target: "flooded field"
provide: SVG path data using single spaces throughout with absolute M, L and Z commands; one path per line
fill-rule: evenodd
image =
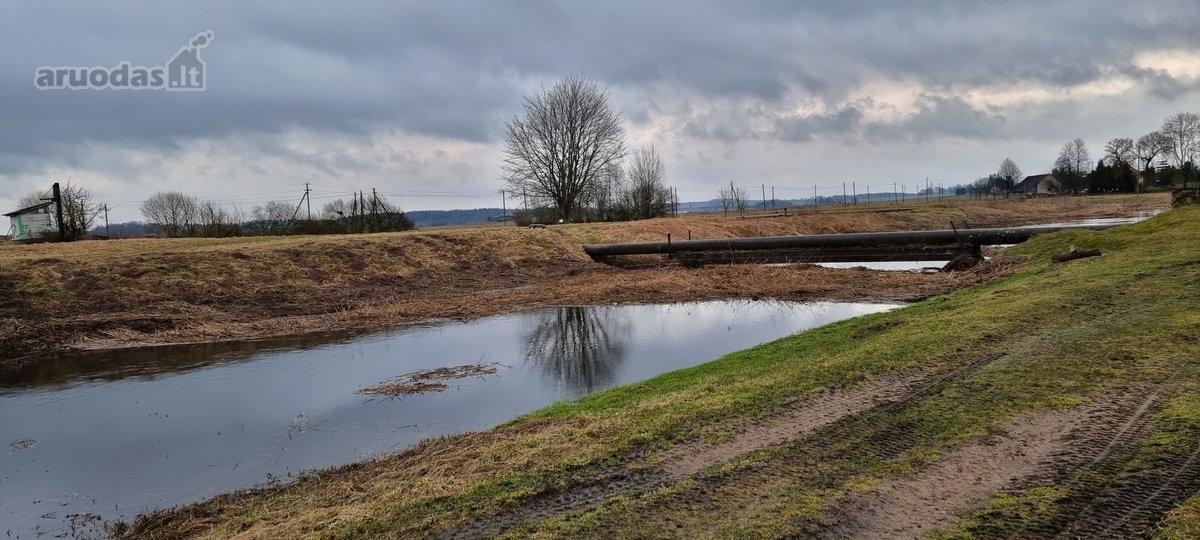
M 465 322 L 412 327 L 371 335 L 162 347 L 85 353 L 38 360 L 0 374 L 0 497 L 0 524 L 13 537 L 53 536 L 98 527 L 100 520 L 129 519 L 145 511 L 198 500 L 220 492 L 291 479 L 306 470 L 347 463 L 407 447 L 426 438 L 489 427 L 548 404 L 718 358 L 727 353 L 830 322 L 896 307 L 892 304 L 741 302 L 599 307 L 559 307 Z M 462 366 L 475 367 L 438 381 L 444 388 L 390 395 L 362 391 L 406 374 Z

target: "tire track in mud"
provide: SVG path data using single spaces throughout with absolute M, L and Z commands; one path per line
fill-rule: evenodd
M 961 511 L 978 506 L 1014 483 L 1034 477 L 1065 457 L 1092 463 L 1100 462 L 1115 448 L 1137 437 L 1149 418 L 1146 413 L 1159 397 L 1155 393 L 1143 399 L 1144 394 L 1123 393 L 1119 395 L 1112 394 L 1069 409 L 1043 410 L 1018 416 L 973 442 L 948 450 L 943 457 L 911 476 L 887 481 L 877 486 L 849 512 L 851 517 L 830 532 L 838 538 L 918 538 L 940 527 L 953 523 Z
M 890 381 L 896 388 L 871 385 L 801 401 L 798 408 L 748 421 L 745 427 L 735 428 L 735 435 L 728 445 L 708 445 L 694 441 L 683 444 L 703 453 L 712 461 L 690 458 L 674 462 L 670 451 L 662 467 L 646 463 L 643 456 L 635 456 L 621 464 L 583 474 L 562 484 L 547 487 L 516 506 L 476 518 L 461 527 L 435 536 L 447 538 L 473 538 L 495 536 L 521 526 L 572 512 L 587 511 L 601 506 L 618 494 L 634 498 L 700 472 L 709 466 L 769 447 L 786 447 L 781 457 L 768 466 L 751 462 L 712 476 L 698 475 L 699 487 L 665 497 L 653 505 L 717 508 L 722 486 L 730 481 L 763 476 L 770 478 L 799 477 L 809 473 L 807 465 L 852 451 L 878 461 L 889 462 L 913 447 L 929 442 L 929 435 L 919 435 L 918 420 L 895 421 L 915 404 L 971 379 L 977 373 L 1058 341 L 1057 336 L 1026 335 L 1003 341 L 1003 350 L 988 350 L 1001 339 L 988 335 L 969 354 L 960 348 L 957 361 L 948 359 L 944 365 L 955 366 L 931 372 L 926 376 L 912 374 L 896 376 Z M 819 482 L 830 488 L 843 484 L 861 472 L 851 467 L 825 475 Z M 787 436 L 788 429 L 771 422 L 778 419 L 796 430 Z M 813 406 L 812 416 L 805 417 L 806 406 Z M 825 525 L 809 531 L 820 535 Z M 613 532 L 602 524 L 603 534 Z
M 905 402 L 919 397 L 936 395 L 954 383 L 960 381 L 989 366 L 1007 359 L 1003 352 L 977 353 L 969 362 L 947 362 L 955 367 L 926 374 L 917 372 L 886 378 L 881 383 L 802 400 L 791 410 L 773 413 L 748 422 L 736 431 L 750 433 L 740 443 L 736 434 L 732 446 L 711 450 L 713 461 L 707 464 L 694 460 L 668 468 L 651 465 L 631 471 L 631 463 L 635 468 L 644 458 L 639 456 L 622 465 L 596 472 L 569 485 L 548 487 L 516 507 L 473 520 L 464 526 L 436 536 L 443 538 L 475 538 L 501 535 L 521 525 L 555 517 L 570 512 L 586 511 L 600 506 L 616 495 L 639 495 L 679 480 L 678 471 L 700 471 L 710 466 L 761 449 L 790 443 L 839 426 L 859 433 L 899 410 Z M 912 433 L 906 427 L 893 432 L 878 434 L 877 443 L 893 458 L 908 447 L 897 443 Z M 701 487 L 705 495 L 685 498 L 687 502 L 701 504 L 714 490 Z M 785 437 L 788 428 L 778 426 L 773 420 L 787 421 L 791 428 L 808 428 Z M 702 484 L 719 483 L 725 475 L 702 479 Z M 708 445 L 691 441 L 683 444 L 703 448 Z M 808 407 L 813 407 L 811 418 L 804 417 Z M 750 448 L 745 452 L 732 455 L 743 448 Z M 825 444 L 818 442 L 817 447 L 825 448 Z M 858 418 L 866 413 L 870 418 Z
M 670 480 L 660 469 L 641 469 L 631 470 L 627 467 L 616 466 L 590 475 L 584 479 L 574 479 L 571 484 L 561 487 L 548 487 L 515 507 L 503 510 L 483 518 L 475 519 L 456 529 L 431 536 L 438 538 L 457 539 L 494 537 L 506 533 L 523 524 L 552 518 L 567 512 L 589 509 L 601 505 L 611 497 L 623 493 L 634 493 L 650 490 L 665 484 Z
M 735 429 L 730 440 L 716 444 L 696 441 L 680 444 L 661 453 L 657 463 L 671 479 L 678 480 L 699 472 L 710 466 L 728 461 L 757 450 L 789 441 L 848 416 L 860 413 L 881 403 L 901 400 L 910 394 L 915 386 L 924 379 L 924 374 L 908 374 L 885 378 L 878 383 L 825 393 L 786 405 L 766 416 Z
M 1071 434 L 1074 440 L 1069 450 L 1054 457 L 1041 473 L 1018 484 L 1013 492 L 1044 486 L 1052 486 L 1063 490 L 1065 494 L 1053 503 L 1053 512 L 1044 519 L 1016 520 L 1009 516 L 983 514 L 968 532 L 979 538 L 1037 537 L 1042 538 L 1138 538 L 1151 536 L 1165 514 L 1200 489 L 1200 438 L 1189 447 L 1176 452 L 1148 453 L 1148 438 L 1156 429 L 1153 415 L 1161 399 L 1158 393 L 1143 392 L 1139 407 L 1127 409 L 1126 422 L 1120 423 L 1104 418 L 1104 411 L 1091 423 Z
M 789 441 L 841 419 L 885 403 L 905 398 L 926 377 L 921 373 L 884 377 L 880 382 L 804 398 L 760 418 L 748 421 L 735 428 L 731 441 L 714 445 L 697 440 L 689 441 L 671 448 L 661 454 L 653 465 L 640 456 L 630 460 L 637 469 L 631 470 L 629 465 L 612 467 L 584 477 L 564 488 L 544 490 L 519 506 L 482 519 L 477 519 L 463 527 L 444 534 L 442 538 L 476 538 L 502 534 L 523 523 L 548 519 L 567 512 L 585 510 L 599 506 L 615 495 L 645 492 L 692 475 L 706 468 L 766 447 Z

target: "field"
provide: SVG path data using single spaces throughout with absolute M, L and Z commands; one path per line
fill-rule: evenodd
M 122 536 L 145 538 L 204 537 L 213 538 L 479 536 L 536 537 L 758 537 L 762 536 L 991 538 L 1068 536 L 1191 538 L 1200 527 L 1200 309 L 1199 207 L 1184 207 L 1135 225 L 1102 232 L 1072 232 L 1041 236 L 1010 250 L 1029 262 L 1011 274 L 890 312 L 852 319 L 732 354 L 719 360 L 545 408 L 492 430 L 428 441 L 406 452 L 311 475 L 295 484 L 222 496 L 200 504 L 150 515 L 117 529 Z M 1048 259 L 1072 246 L 1101 249 L 1104 256 L 1055 265 Z
M 952 202 L 792 210 L 787 217 L 757 214 L 746 216 L 696 215 L 628 223 L 567 224 L 546 229 L 470 227 L 360 236 L 275 236 L 271 238 L 120 240 L 0 247 L 0 361 L 10 361 L 64 347 L 124 347 L 138 344 L 232 340 L 316 331 L 361 330 L 431 318 L 466 318 L 553 304 L 594 304 L 738 298 L 911 300 L 956 289 L 1004 271 L 1003 265 L 961 275 L 924 275 L 858 270 L 739 268 L 621 270 L 593 262 L 580 249 L 583 242 L 663 239 L 669 231 L 679 238 L 718 238 L 729 236 L 945 228 L 952 222 L 977 227 L 1061 221 L 1073 218 L 1123 216 L 1166 205 L 1165 196 L 1119 196 L 1030 200 L 956 200 Z
M 747 216 L 695 215 L 635 222 L 552 226 L 546 230 L 494 227 L 438 229 L 359 236 L 262 237 L 218 239 L 148 239 L 0 247 L 0 361 L 12 361 L 64 347 L 104 347 L 253 338 L 320 331 L 362 330 L 432 318 L 466 318 L 545 305 L 676 301 L 736 297 L 796 299 L 916 299 L 953 290 L 1005 273 L 1012 265 L 1000 264 L 961 274 L 925 274 L 830 270 L 817 267 L 786 269 L 747 266 L 690 270 L 673 267 L 624 270 L 592 262 L 582 251 L 580 243 L 663 239 L 669 231 L 677 238 L 702 238 L 807 233 L 946 228 L 950 225 L 1001 226 L 1127 215 L 1167 205 L 1164 194 L 1032 200 L 976 200 L 794 210 L 786 217 L 760 214 Z

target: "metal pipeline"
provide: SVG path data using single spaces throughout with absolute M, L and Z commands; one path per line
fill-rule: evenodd
M 980 245 L 1013 244 L 1023 242 L 1036 235 L 1060 231 L 1079 230 L 1104 230 L 1118 225 L 1107 224 L 973 229 L 824 234 L 692 240 L 603 244 L 588 244 L 583 246 L 584 251 L 592 257 L 657 254 L 703 251 L 726 251 L 769 250 L 795 248 L 832 248 L 915 245 Z

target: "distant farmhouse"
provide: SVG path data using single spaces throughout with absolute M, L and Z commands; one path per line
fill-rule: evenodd
M 19 242 L 27 242 L 39 240 L 47 233 L 56 233 L 58 229 L 54 217 L 53 202 L 46 202 L 4 214 L 10 220 L 10 228 L 7 236 L 10 241 Z
M 1012 188 L 1011 192 L 1017 194 L 1021 194 L 1029 196 L 1038 196 L 1053 195 L 1059 192 L 1061 188 L 1061 183 L 1051 174 L 1030 175 Z

